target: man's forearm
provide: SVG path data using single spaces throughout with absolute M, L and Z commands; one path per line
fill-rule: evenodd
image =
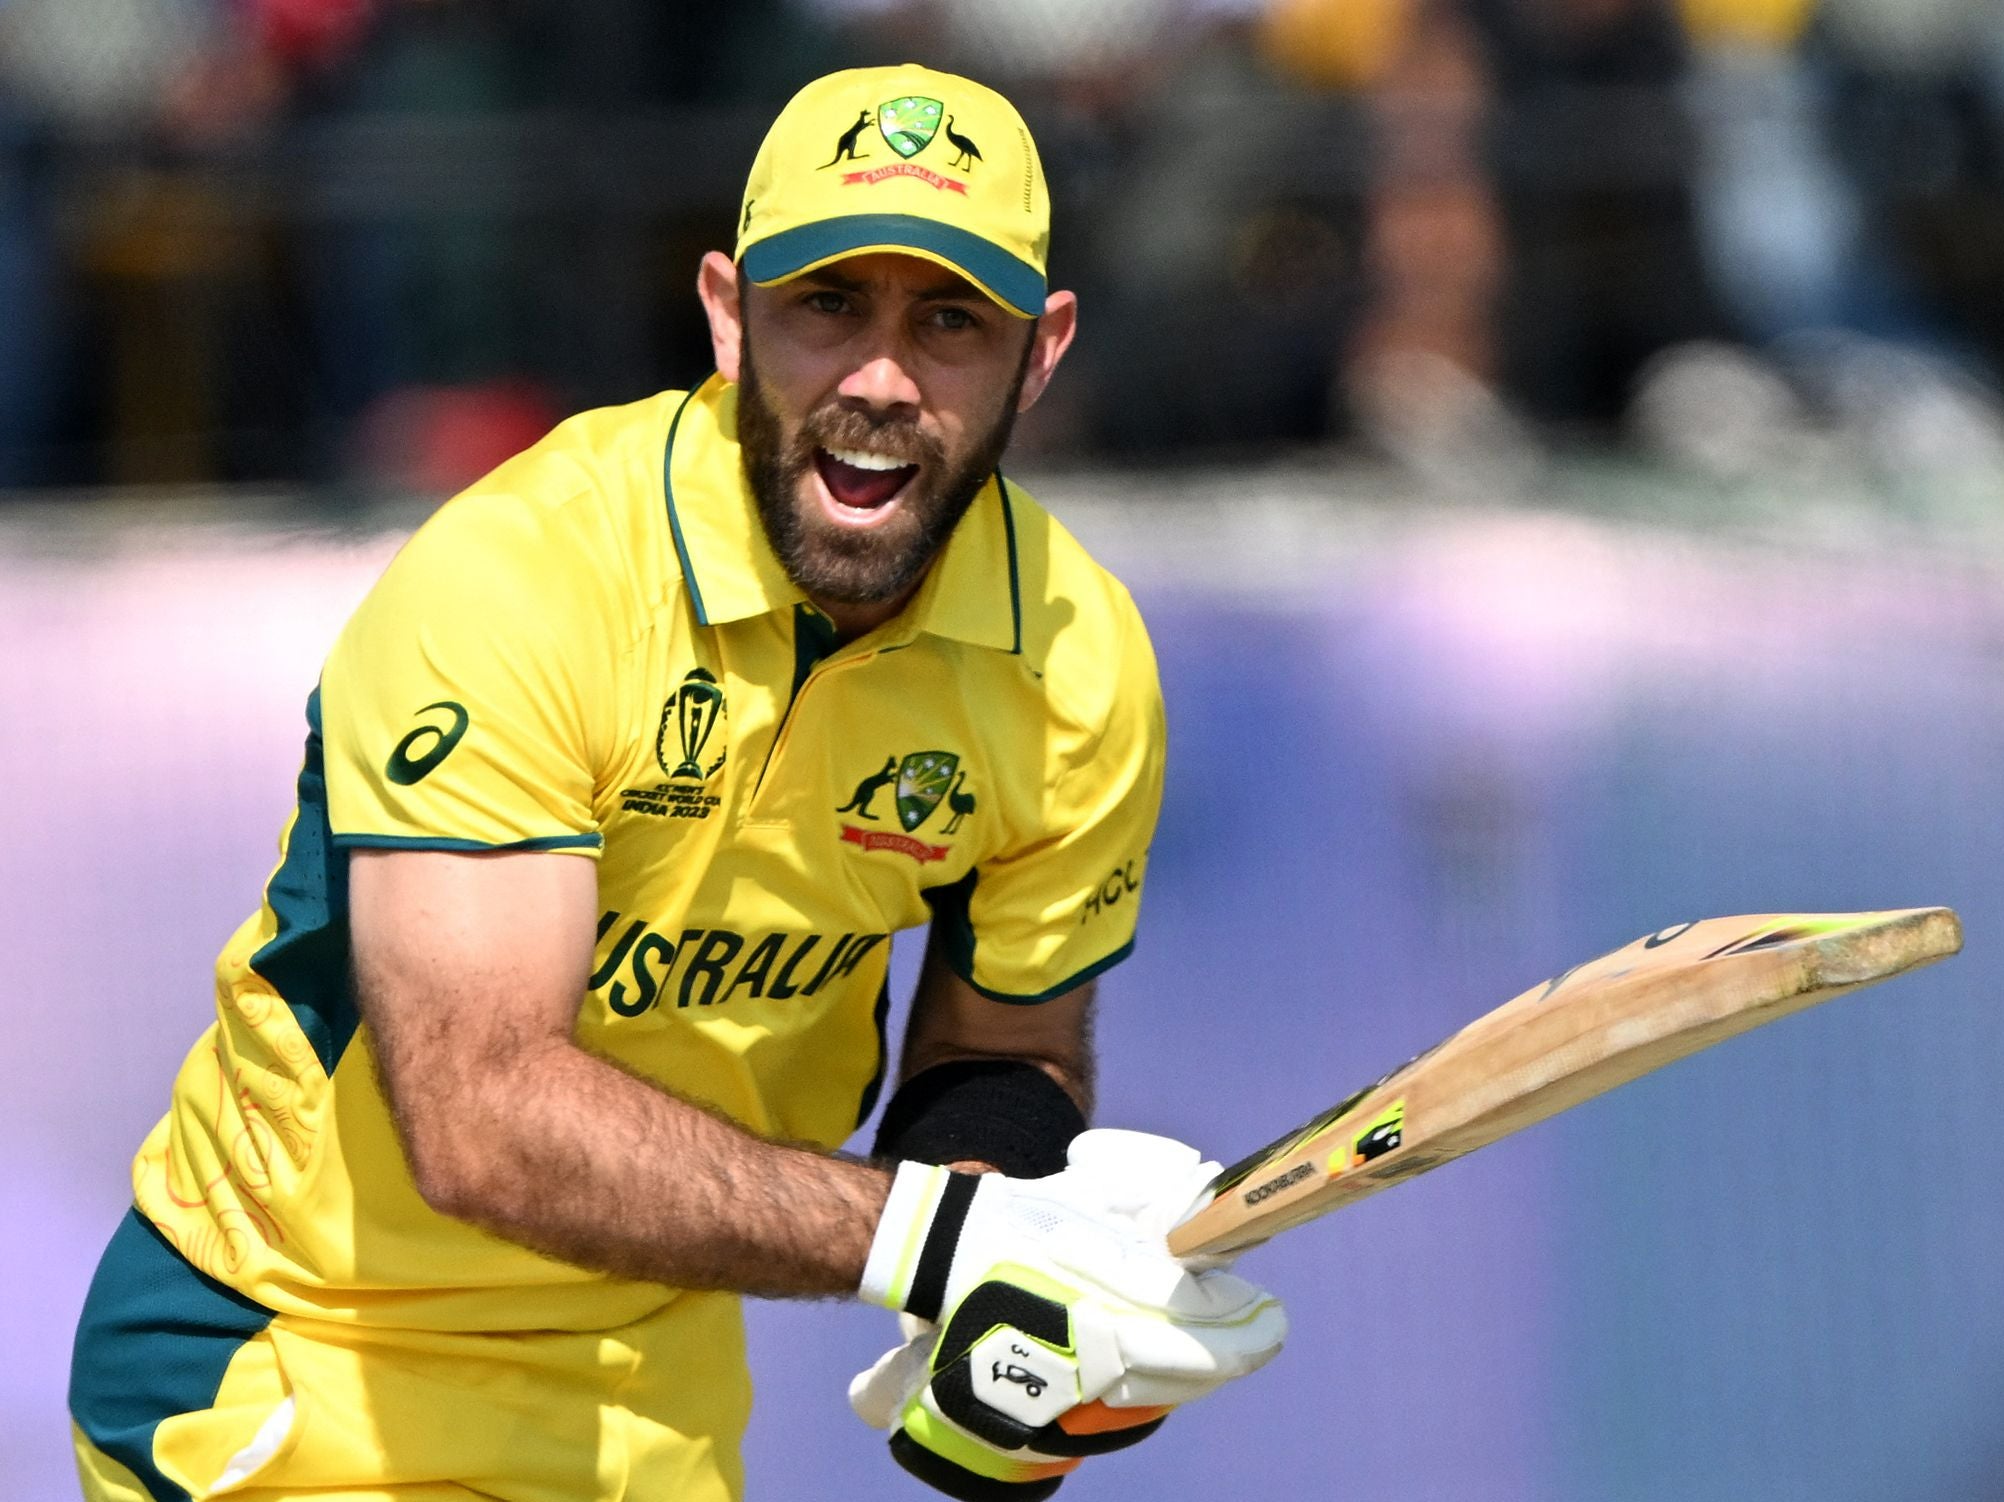
M 484 1071 L 485 1081 L 452 1092 L 449 1108 L 435 1096 L 398 1106 L 398 1119 L 421 1191 L 434 1207 L 562 1260 L 624 1276 L 698 1289 L 727 1289 L 774 1296 L 828 1296 L 855 1290 L 889 1189 L 889 1174 L 870 1166 L 763 1140 L 563 1040 L 542 1040 L 523 1046 L 504 1068 Z
M 1092 1021 L 1093 982 L 1032 1007 L 1009 1005 L 987 1000 L 951 969 L 935 929 L 929 939 L 901 1055 L 898 1079 L 905 1082 L 929 1069 L 953 1062 L 1017 1061 L 1037 1067 L 1063 1089 L 1089 1119 L 1093 1111 L 1095 1079 Z

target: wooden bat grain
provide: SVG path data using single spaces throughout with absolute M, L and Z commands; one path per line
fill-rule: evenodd
M 1855 914 L 1777 914 L 1709 919 L 1661 930 L 1519 995 L 1294 1132 L 1225 1170 L 1213 1182 L 1211 1199 L 1169 1234 L 1170 1249 L 1182 1256 L 1236 1252 L 1421 1173 L 1738 1033 L 1958 952 L 1963 938 L 1954 912 L 1938 907 Z

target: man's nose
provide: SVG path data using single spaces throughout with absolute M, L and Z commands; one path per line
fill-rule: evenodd
M 903 361 L 893 351 L 884 351 L 870 357 L 853 369 L 837 388 L 839 396 L 866 405 L 874 411 L 887 412 L 902 407 L 917 408 L 923 399 L 920 390 Z

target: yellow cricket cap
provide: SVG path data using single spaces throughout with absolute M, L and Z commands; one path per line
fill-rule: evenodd
M 958 271 L 1008 311 L 1032 318 L 1044 310 L 1049 229 L 1049 196 L 1035 145 L 1020 115 L 1002 95 L 972 80 L 912 64 L 835 72 L 806 85 L 782 110 L 761 145 L 747 181 L 735 258 L 751 281 L 764 285 L 780 282 L 840 259 L 873 251 L 916 255 Z

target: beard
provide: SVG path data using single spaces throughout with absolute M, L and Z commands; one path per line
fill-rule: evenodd
M 791 581 L 812 599 L 855 605 L 895 601 L 917 583 L 998 465 L 1011 434 L 1034 340 L 1028 341 L 998 417 L 960 462 L 950 462 L 942 444 L 911 418 L 878 418 L 832 401 L 810 411 L 790 438 L 758 378 L 748 330 L 741 351 L 738 429 L 743 471 L 769 543 Z M 891 517 L 865 532 L 833 526 L 803 494 L 818 448 L 863 448 L 921 466 Z

